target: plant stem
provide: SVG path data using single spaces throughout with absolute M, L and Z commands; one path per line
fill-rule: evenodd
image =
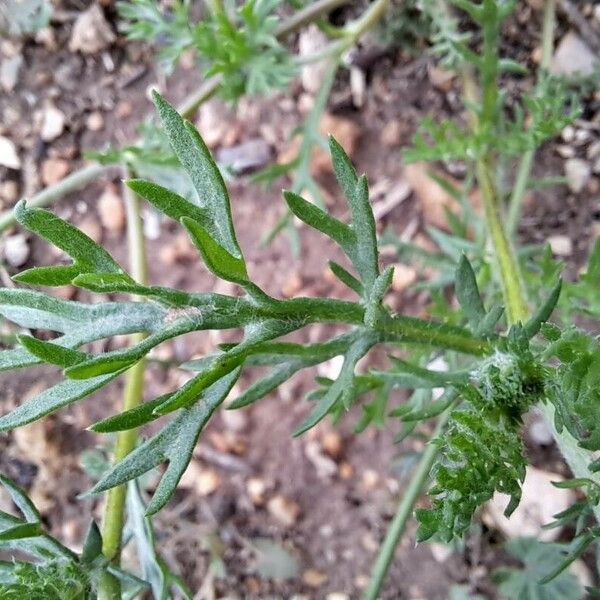
M 535 148 L 525 152 L 521 160 L 511 195 L 507 220 L 507 228 L 508 234 L 512 237 L 515 233 L 520 219 L 524 197 L 527 187 L 535 154 Z M 540 68 L 543 74 L 548 71 L 551 63 L 553 48 L 554 29 L 555 27 L 556 0 L 546 0 L 544 10 L 542 34 L 542 52 Z M 540 79 L 538 77 L 538 87 L 540 83 Z
M 439 449 L 437 445 L 430 442 L 424 452 L 398 507 L 397 511 L 389 527 L 384 540 L 380 548 L 378 556 L 372 569 L 369 584 L 363 595 L 363 600 L 376 600 L 385 579 L 394 555 L 395 550 L 404 531 L 408 520 L 412 514 L 413 507 L 426 483 Z M 432 437 L 437 437 L 441 435 L 450 413 L 450 408 L 440 418 Z
M 123 189 L 127 215 L 127 229 L 130 270 L 131 276 L 139 283 L 143 285 L 147 284 L 147 266 L 145 244 L 139 198 L 124 184 Z M 124 484 L 108 491 L 102 528 L 103 552 L 106 558 L 118 564 L 119 562 L 125 514 L 125 505 L 128 485 Z M 144 383 L 145 362 L 143 358 L 127 372 L 122 407 L 124 411 L 134 408 L 142 402 Z M 114 464 L 119 463 L 134 449 L 137 441 L 137 428 L 119 432 L 114 450 Z M 118 580 L 108 574 L 101 582 L 100 599 L 107 600 L 115 596 L 115 585 L 120 588 Z M 144 337 L 143 333 L 131 335 L 131 344 L 138 344 Z
M 523 282 L 522 270 L 510 242 L 501 217 L 501 208 L 490 157 L 484 157 L 477 162 L 477 175 L 483 198 L 485 210 L 485 217 L 495 255 L 497 257 L 499 276 L 503 291 L 506 307 L 508 326 L 527 320 L 529 314 L 526 291 Z M 600 483 L 600 477 L 589 470 L 590 453 L 579 446 L 577 440 L 564 429 L 559 433 L 552 425 L 554 421 L 554 407 L 547 403 L 540 407 L 552 429 L 554 438 L 564 458 L 575 477 L 588 478 Z M 554 22 L 554 0 L 547 0 L 545 23 L 545 40 L 551 40 L 551 28 Z M 545 42 L 545 55 L 544 60 L 548 60 L 552 53 L 552 46 Z M 600 524 L 600 506 L 595 506 L 594 511 L 596 519 Z M 497 85 L 490 80 L 486 85 Z
M 48 206 L 65 195 L 83 187 L 104 173 L 116 167 L 112 166 L 102 165 L 98 163 L 93 163 L 83 167 L 69 175 L 57 183 L 46 188 L 28 200 L 28 206 L 31 208 Z M 0 234 L 15 224 L 15 220 L 12 210 L 3 212 L 0 216 Z

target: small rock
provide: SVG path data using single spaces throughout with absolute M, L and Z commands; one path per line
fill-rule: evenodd
M 491 501 L 487 504 L 484 519 L 488 524 L 499 529 L 509 538 L 528 536 L 537 537 L 542 541 L 552 541 L 560 535 L 561 528 L 542 529 L 543 525 L 552 522 L 554 515 L 568 508 L 573 500 L 573 491 L 568 489 L 558 489 L 552 485 L 552 481 L 563 481 L 563 477 L 557 474 L 544 471 L 531 467 L 527 467 L 527 472 L 522 488 L 522 497 L 519 505 L 510 518 L 506 518 L 503 514 L 510 498 L 506 495 L 497 493 Z
M 594 163 L 592 169 L 594 174 L 599 175 L 600 175 L 600 156 Z
M 131 102 L 127 101 L 122 101 L 117 104 L 115 111 L 116 115 L 119 119 L 123 119 L 129 117 L 133 112 L 133 106 Z
M 565 174 L 568 186 L 573 193 L 580 193 L 585 187 L 589 181 L 591 174 L 591 168 L 588 162 L 584 160 L 576 158 L 570 158 L 565 163 Z
M 49 142 L 54 140 L 60 136 L 63 132 L 65 123 L 65 114 L 53 105 L 49 103 L 46 107 L 43 114 L 40 136 L 44 141 Z
M 208 496 L 215 492 L 219 487 L 221 482 L 219 475 L 212 469 L 203 468 L 197 461 L 192 461 L 189 465 L 181 479 L 180 486 L 185 489 L 193 489 L 202 497 Z
M 327 574 L 321 572 L 315 569 L 307 569 L 302 575 L 302 580 L 304 584 L 312 588 L 318 588 L 325 584 L 328 580 Z
M 351 464 L 347 462 L 342 462 L 339 467 L 339 476 L 342 480 L 346 481 L 350 479 L 354 474 L 354 470 Z
M 246 490 L 251 501 L 255 506 L 263 506 L 265 502 L 265 495 L 267 490 L 267 486 L 266 482 L 262 479 L 258 477 L 250 477 L 246 483 Z
M 305 454 L 308 459 L 315 468 L 317 475 L 320 479 L 331 479 L 337 472 L 337 466 L 335 462 L 321 451 L 321 446 L 315 441 L 308 441 L 305 446 Z
M 120 196 L 112 186 L 107 188 L 98 201 L 97 208 L 100 220 L 104 228 L 112 234 L 117 235 L 121 233 L 125 225 L 125 213 L 122 200 Z
M 572 242 L 570 238 L 564 235 L 556 234 L 558 235 L 549 236 L 547 239 L 548 242 L 554 255 L 566 257 L 571 255 L 573 250 Z
M 16 181 L 8 180 L 0 184 L 0 203 L 4 203 L 11 204 L 17 200 L 18 196 L 18 185 Z
M 432 64 L 430 64 L 428 68 L 428 76 L 431 83 L 434 87 L 444 92 L 449 92 L 452 87 L 453 82 L 456 76 L 454 72 L 443 69 Z
M 444 563 L 453 553 L 453 549 L 451 546 L 437 542 L 432 542 L 427 544 L 427 545 L 437 563 Z
M 353 105 L 357 108 L 363 108 L 366 98 L 366 93 L 367 85 L 365 72 L 357 66 L 350 66 L 350 83 Z
M 221 481 L 217 472 L 211 469 L 202 469 L 195 480 L 195 491 L 202 497 L 210 495 L 216 491 L 220 485 Z
M 561 157 L 566 159 L 576 157 L 576 151 L 574 147 L 570 145 L 562 144 L 556 146 L 556 151 Z
M 70 163 L 66 160 L 58 158 L 50 158 L 43 161 L 41 167 L 41 174 L 42 182 L 46 185 L 52 185 L 63 179 L 70 171 Z
M 277 495 L 269 500 L 267 507 L 270 514 L 282 524 L 288 527 L 292 527 L 296 522 L 300 514 L 300 508 L 298 504 L 292 500 L 281 495 Z
M 0 136 L 0 165 L 8 168 L 17 170 L 21 168 L 21 162 L 16 150 L 15 144 L 9 139 L 3 136 Z
M 303 282 L 299 274 L 293 271 L 288 278 L 284 283 L 281 289 L 282 295 L 286 298 L 290 298 L 296 295 L 302 287 Z
M 396 292 L 401 293 L 411 286 L 417 280 L 417 274 L 415 268 L 399 263 L 393 265 L 394 269 L 391 287 Z
M 379 481 L 379 474 L 375 471 L 371 469 L 366 469 L 362 474 L 362 484 L 366 490 L 372 490 L 378 485 Z
M 25 264 L 30 254 L 30 248 L 26 236 L 23 234 L 15 234 L 5 238 L 4 245 L 4 258 L 9 265 L 13 267 L 20 267 Z
M 97 111 L 94 111 L 87 117 L 86 122 L 86 126 L 88 130 L 96 132 L 101 131 L 104 127 L 104 119 L 101 112 Z
M 15 87 L 19 78 L 19 73 L 23 63 L 23 58 L 21 54 L 18 54 L 12 57 L 3 59 L 0 65 L 0 86 L 7 92 L 11 92 Z
M 571 31 L 565 35 L 559 43 L 552 59 L 551 71 L 554 75 L 565 76 L 588 76 L 593 75 L 598 59 L 595 54 L 577 34 Z
M 569 125 L 565 127 L 561 133 L 561 137 L 565 143 L 571 143 L 575 138 L 575 130 L 573 126 Z
M 350 600 L 350 598 L 346 593 L 340 592 L 333 592 L 328 594 L 327 593 L 326 600 Z
M 72 52 L 80 52 L 86 54 L 96 54 L 107 48 L 115 41 L 116 37 L 105 17 L 103 12 L 97 4 L 93 4 L 90 8 L 80 14 L 75 21 L 73 27 L 69 44 L 69 50 Z
M 325 112 L 322 117 L 319 126 L 321 134 L 325 136 L 332 135 L 344 149 L 348 156 L 352 158 L 356 151 L 361 134 L 361 128 L 352 120 Z M 328 152 L 320 148 L 313 154 L 312 168 L 315 173 L 320 173 L 324 174 L 332 171 L 331 158 Z
M 343 448 L 343 444 L 341 435 L 336 430 L 332 430 L 327 432 L 322 436 L 321 443 L 324 451 L 330 456 L 335 459 L 340 458 Z
M 305 58 L 317 54 L 327 46 L 329 42 L 327 35 L 320 30 L 315 24 L 311 24 L 300 32 L 298 40 L 298 49 L 300 58 Z M 329 61 L 323 60 L 311 62 L 302 66 L 300 75 L 302 86 L 306 92 L 313 94 L 317 94 L 321 88 L 329 67 Z
M 600 140 L 598 140 L 591 144 L 588 148 L 586 153 L 586 157 L 590 160 L 593 160 L 600 157 Z
M 146 238 L 150 240 L 156 240 L 160 237 L 161 229 L 161 218 L 160 214 L 157 210 L 146 208 L 143 209 L 143 231 Z
M 199 116 L 196 124 L 201 135 L 209 149 L 213 149 L 221 145 L 232 123 L 235 119 L 233 112 L 221 101 L 214 99 L 202 104 L 199 110 Z
M 395 119 L 386 124 L 382 130 L 380 136 L 381 142 L 388 147 L 396 147 L 401 144 L 404 131 L 404 127 L 400 121 Z
M 263 138 L 254 138 L 232 147 L 218 149 L 216 156 L 217 162 L 230 169 L 235 175 L 246 174 L 255 171 L 264 167 L 269 163 L 272 157 L 271 148 Z

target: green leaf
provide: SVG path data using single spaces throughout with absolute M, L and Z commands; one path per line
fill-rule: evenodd
M 192 240 L 200 252 L 208 268 L 216 275 L 222 279 L 243 285 L 248 283 L 248 276 L 245 261 L 229 253 L 226 249 L 216 242 L 201 224 L 190 218 L 186 217 L 182 217 L 181 222 L 187 230 Z
M 8 529 L 0 531 L 0 544 L 11 541 L 40 536 L 42 533 L 40 522 L 30 522 L 17 525 Z
M 326 416 L 340 399 L 344 405 L 346 400 L 351 392 L 354 375 L 354 370 L 358 362 L 378 340 L 378 336 L 370 332 L 358 332 L 356 338 L 350 346 L 344 358 L 344 362 L 338 379 L 331 385 L 327 392 L 319 401 L 308 416 L 303 422 L 295 431 L 293 435 L 298 436 L 315 426 L 319 422 Z
M 375 328 L 382 312 L 381 304 L 384 296 L 392 282 L 394 270 L 390 265 L 385 271 L 376 278 L 366 300 L 366 304 L 364 322 L 367 327 Z
M 349 226 L 343 223 L 320 208 L 291 191 L 284 190 L 283 195 L 290 209 L 297 217 L 310 226 L 328 236 L 338 244 L 350 258 L 355 255 L 356 235 Z
M 84 543 L 81 556 L 81 561 L 84 563 L 90 563 L 100 556 L 102 553 L 102 537 L 99 528 L 95 521 L 92 521 L 88 530 Z
M 200 207 L 190 202 L 184 198 L 168 189 L 154 183 L 140 179 L 131 179 L 126 181 L 127 186 L 140 196 L 144 198 L 154 205 L 157 209 L 175 221 L 180 222 L 182 217 L 188 217 L 201 223 L 205 222 L 208 218 L 206 209 Z
M 166 600 L 170 597 L 169 593 L 172 586 L 177 588 L 186 600 L 192 600 L 192 595 L 183 582 L 181 578 L 172 572 L 157 550 L 158 546 L 151 519 L 145 515 L 146 509 L 141 493 L 138 480 L 131 480 L 128 485 L 127 501 L 128 521 L 128 526 L 132 532 L 135 541 L 136 553 L 138 557 L 143 577 L 150 585 L 152 589 L 153 597 L 158 600 Z
M 209 217 L 202 222 L 203 227 L 216 242 L 235 258 L 242 260 L 242 254 L 237 241 L 232 223 L 229 198 L 223 179 L 203 140 L 191 123 L 184 121 L 177 111 L 156 92 L 153 92 L 153 99 L 165 131 L 175 154 L 190 177 L 198 194 L 201 209 L 204 209 Z
M 348 287 L 354 291 L 360 296 L 363 294 L 363 289 L 362 285 L 358 279 L 357 279 L 350 273 L 335 261 L 329 261 L 329 266 L 334 275 L 343 283 Z
M 108 302 L 101 304 L 91 304 L 62 300 L 36 291 L 0 288 L 0 314 L 20 326 L 31 329 L 46 329 L 69 334 L 71 340 L 82 340 L 78 345 L 113 335 L 159 330 L 169 313 L 157 303 L 149 303 L 121 302 Z
M 567 598 L 577 600 L 584 597 L 576 577 L 567 573 L 563 573 L 547 584 L 541 584 L 540 579 L 552 569 L 562 562 L 565 545 L 541 542 L 534 538 L 524 538 L 513 539 L 504 545 L 509 554 L 521 561 L 524 565 L 522 569 L 508 568 L 502 568 L 495 571 L 492 575 L 502 597 L 510 600 L 518 598 L 538 598 L 546 600 L 563 600 Z
M 172 396 L 172 392 L 160 396 L 152 400 L 145 402 L 134 408 L 112 416 L 97 422 L 89 427 L 90 430 L 99 433 L 109 433 L 126 430 L 134 429 L 155 420 L 161 416 L 156 414 L 155 409 L 163 404 L 168 399 Z
M 336 177 L 348 203 L 352 219 L 352 229 L 356 237 L 356 248 L 354 264 L 366 290 L 370 290 L 379 273 L 378 266 L 378 254 L 375 221 L 369 201 L 367 180 L 365 176 L 358 177 L 349 158 L 337 141 L 330 135 L 329 144 L 333 166 Z
M 65 380 L 42 392 L 0 418 L 0 431 L 8 431 L 27 424 L 39 419 L 87 396 L 104 386 L 118 376 L 119 372 L 80 381 Z
M 0 483 L 8 492 L 13 502 L 23 515 L 25 519 L 28 523 L 39 523 L 41 520 L 41 515 L 31 500 L 30 500 L 25 491 L 18 486 L 10 479 L 0 474 Z
M 182 409 L 172 421 L 157 434 L 139 446 L 122 461 L 113 467 L 94 487 L 89 493 L 97 494 L 136 478 L 168 460 L 169 464 L 146 510 L 147 515 L 154 514 L 168 502 L 191 459 L 193 451 L 200 433 L 217 407 L 224 401 L 239 375 L 239 370 L 235 370 L 218 381 L 206 390 L 201 401 Z
M 542 325 L 544 323 L 550 318 L 559 299 L 562 287 L 562 280 L 558 280 L 545 301 L 524 326 L 524 332 L 528 338 L 532 338 L 539 332 Z
M 262 378 L 250 386 L 226 408 L 231 410 L 238 409 L 249 405 L 264 397 L 277 388 L 300 370 L 306 367 L 306 361 L 299 359 L 286 362 L 272 370 L 268 375 Z
M 45 267 L 29 269 L 13 277 L 17 281 L 37 285 L 43 285 L 56 286 L 69 284 L 78 274 L 89 272 L 108 272 L 124 274 L 122 268 L 115 262 L 107 251 L 78 229 L 50 212 L 43 209 L 36 208 L 30 209 L 26 207 L 26 203 L 22 200 L 15 207 L 14 211 L 16 220 L 24 227 L 50 242 L 73 258 L 74 262 L 72 266 Z
M 87 354 L 53 343 L 42 341 L 30 336 L 20 335 L 17 338 L 20 344 L 27 349 L 30 353 L 44 362 L 64 367 L 68 367 L 87 359 Z
M 456 293 L 458 300 L 468 319 L 472 326 L 478 327 L 487 314 L 481 298 L 477 283 L 475 274 L 470 263 L 464 254 L 462 254 L 456 272 Z

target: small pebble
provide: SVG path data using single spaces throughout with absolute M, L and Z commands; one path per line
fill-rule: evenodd
M 53 105 L 49 104 L 44 110 L 42 120 L 40 136 L 44 141 L 49 142 L 55 140 L 63 133 L 65 124 L 65 114 Z
M 549 236 L 547 240 L 550 245 L 552 251 L 554 255 L 566 257 L 572 255 L 573 247 L 571 239 L 564 235 L 556 234 L 558 235 Z
M 297 521 L 300 514 L 300 506 L 294 501 L 281 495 L 277 495 L 269 500 L 267 507 L 270 514 L 283 525 L 287 527 L 292 527 Z
M 112 234 L 116 235 L 120 234 L 124 227 L 126 219 L 122 199 L 113 186 L 109 186 L 100 197 L 97 204 L 97 208 L 100 220 L 104 228 Z
M 43 161 L 41 167 L 41 177 L 44 184 L 48 186 L 56 183 L 64 178 L 70 172 L 70 164 L 67 160 L 56 158 L 50 158 Z
M 9 265 L 13 267 L 20 267 L 25 264 L 30 254 L 30 248 L 26 236 L 20 233 L 6 237 L 4 243 L 4 258 Z
M 591 174 L 591 167 L 587 161 L 577 158 L 571 158 L 565 162 L 565 175 L 567 179 L 567 183 L 570 190 L 574 193 L 580 193 L 585 187 L 589 181 Z

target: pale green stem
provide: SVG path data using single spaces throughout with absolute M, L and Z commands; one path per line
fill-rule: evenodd
M 376 600 L 378 596 L 394 556 L 396 548 L 405 530 L 407 521 L 412 515 L 414 505 L 421 494 L 428 478 L 439 449 L 436 444 L 430 442 L 424 452 L 406 490 L 403 495 L 395 515 L 387 531 L 386 536 L 380 548 L 378 556 L 372 569 L 369 584 L 363 595 L 363 600 Z M 447 410 L 440 418 L 433 434 L 434 439 L 441 435 L 451 412 Z
M 147 284 L 147 265 L 145 245 L 139 198 L 124 184 L 123 189 L 127 215 L 127 227 L 130 273 L 135 280 L 143 285 Z M 119 564 L 123 530 L 125 518 L 125 505 L 128 485 L 124 484 L 108 490 L 102 527 L 103 554 L 109 560 Z M 122 407 L 123 411 L 131 410 L 140 404 L 143 399 L 145 363 L 143 358 L 127 372 Z M 118 464 L 136 447 L 138 432 L 137 428 L 119 432 L 115 446 L 113 463 Z M 100 600 L 109 600 L 113 598 L 120 598 L 120 595 L 115 596 L 120 587 L 119 582 L 108 573 L 100 582 Z M 136 344 L 143 340 L 144 333 L 131 335 L 130 344 Z
M 97 163 L 93 163 L 83 167 L 69 175 L 57 183 L 46 188 L 31 198 L 27 201 L 28 207 L 32 208 L 36 207 L 39 208 L 47 206 L 58 200 L 67 194 L 82 188 L 90 182 L 109 170 L 114 168 L 114 166 L 108 166 Z M 15 224 L 16 221 L 12 210 L 3 212 L 0 216 L 0 234 Z
M 520 219 L 524 197 L 529 180 L 535 154 L 535 149 L 527 150 L 521 160 L 513 188 L 509 204 L 509 210 L 507 220 L 507 230 L 510 236 L 514 236 Z M 550 66 L 553 52 L 553 43 L 555 23 L 556 0 L 546 0 L 544 9 L 544 13 L 542 35 L 542 52 L 540 66 L 541 72 L 547 72 Z

